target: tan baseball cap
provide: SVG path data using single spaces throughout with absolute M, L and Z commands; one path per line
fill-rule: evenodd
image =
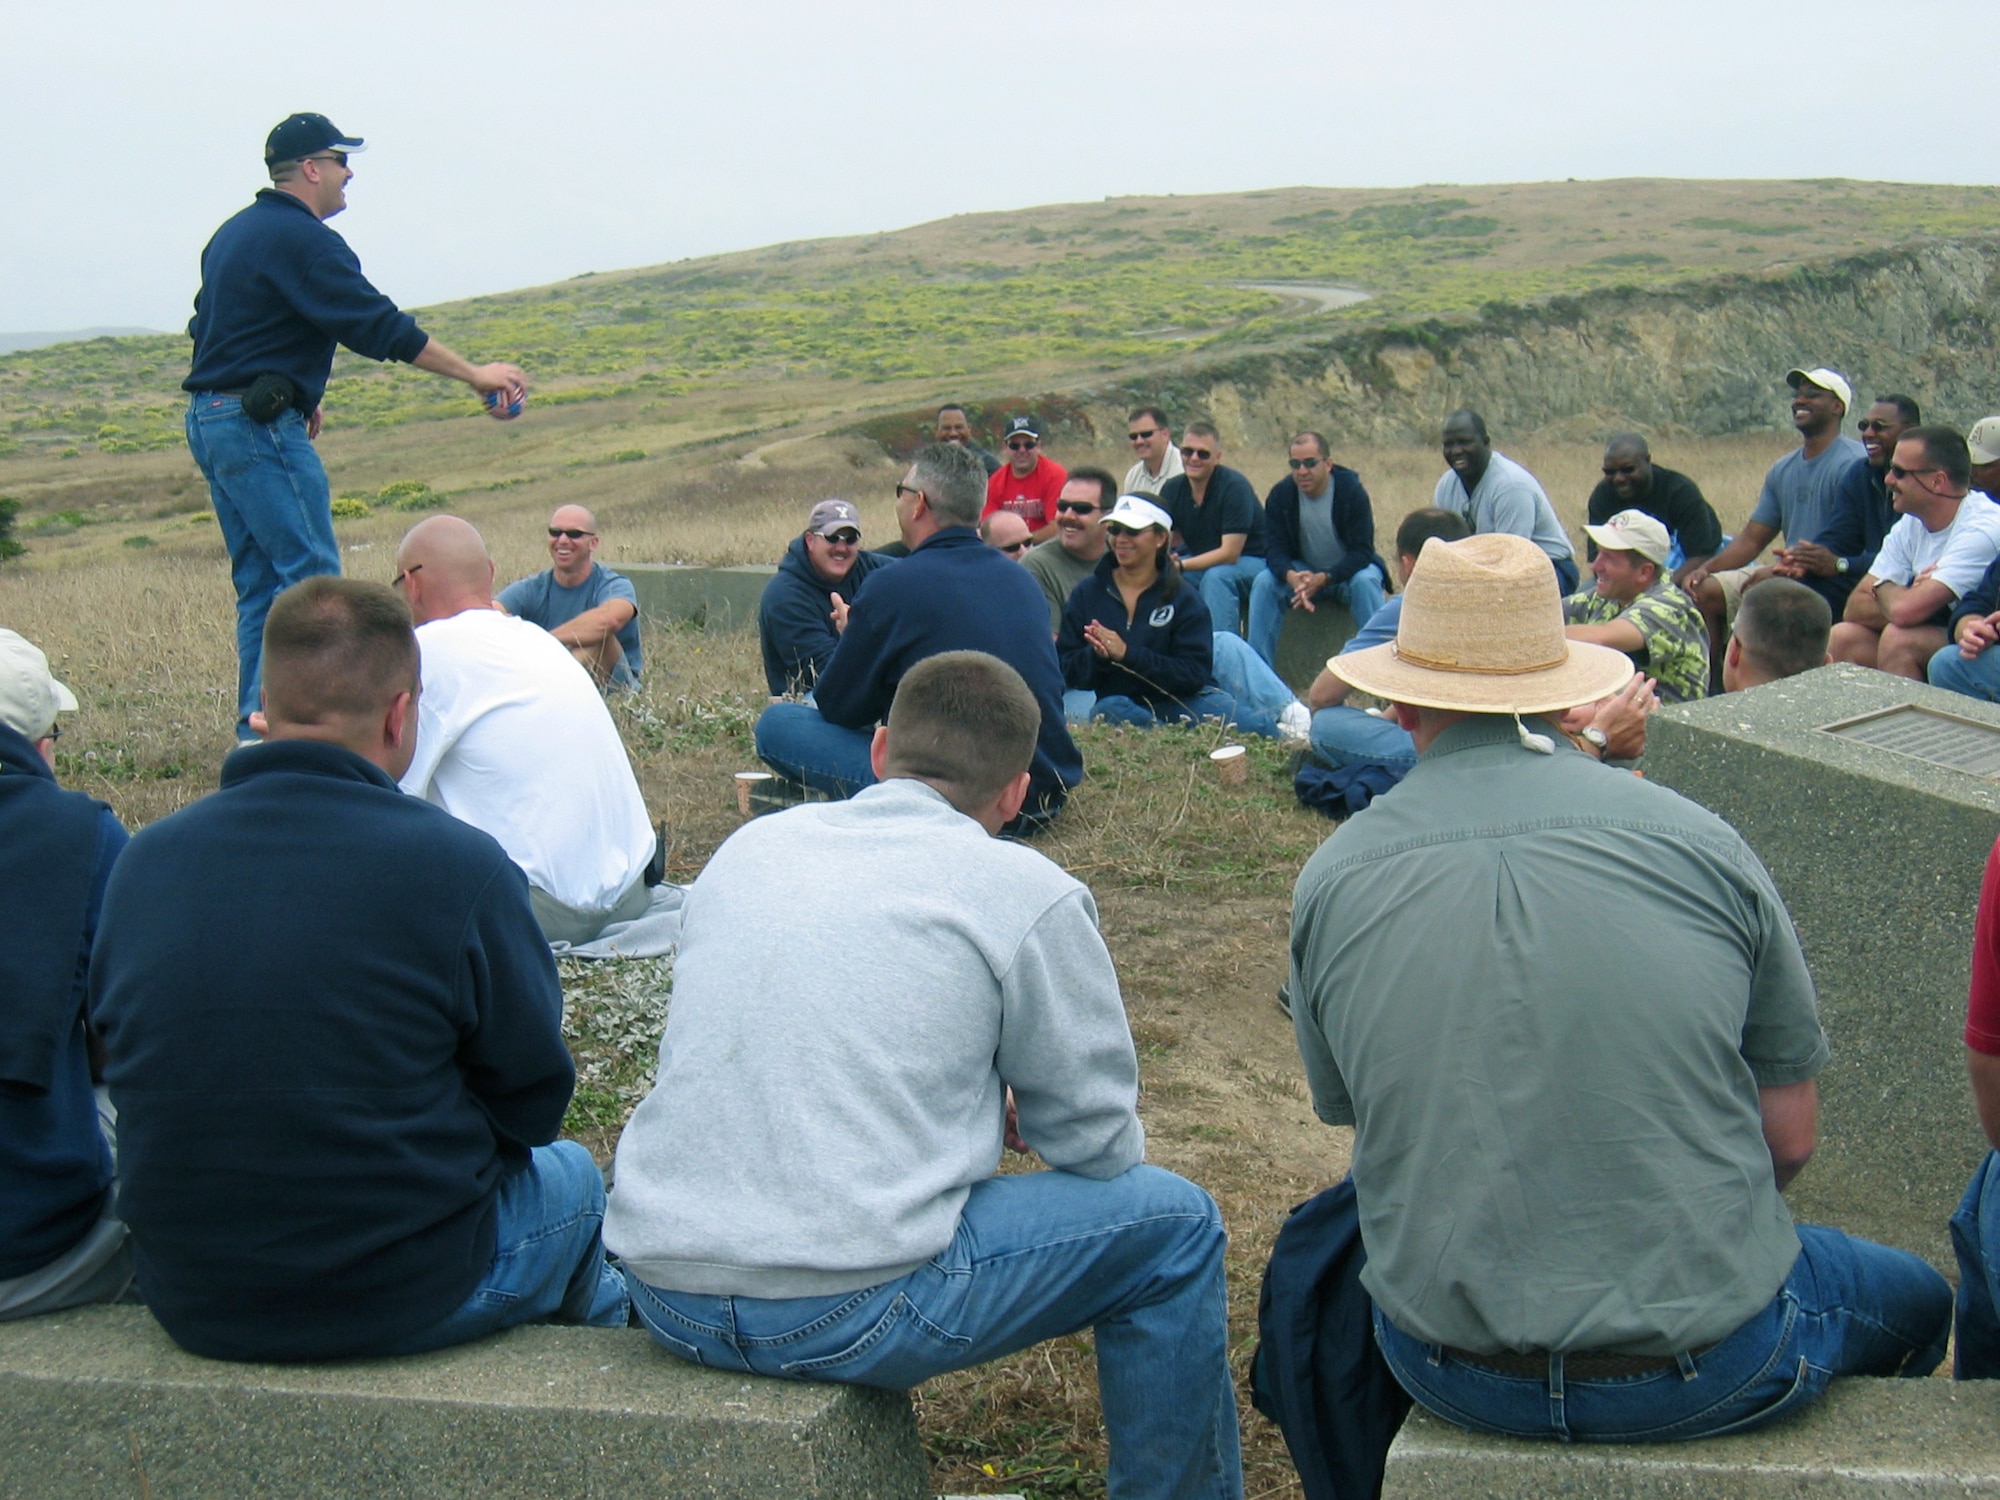
M 1664 564 L 1671 550 L 1671 537 L 1662 522 L 1643 510 L 1631 508 L 1618 512 L 1601 525 L 1586 525 L 1583 529 L 1602 549 L 1635 552 L 1658 564 Z
M 1974 423 L 1967 436 L 1968 446 L 1972 462 L 1981 465 L 2000 461 L 2000 414 L 1985 417 Z
M 45 653 L 12 630 L 0 628 L 0 722 L 35 741 L 47 735 L 58 712 L 76 711 L 79 703 L 70 689 L 50 674 Z
M 1818 367 L 1813 369 L 1795 368 L 1789 371 L 1786 378 L 1789 386 L 1796 391 L 1801 383 L 1809 383 L 1833 393 L 1841 400 L 1844 410 L 1851 410 L 1853 406 L 1852 392 L 1848 382 L 1841 373 L 1826 367 Z

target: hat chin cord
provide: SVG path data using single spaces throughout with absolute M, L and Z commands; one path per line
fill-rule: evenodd
M 1515 712 L 1512 716 L 1520 743 L 1526 750 L 1545 755 L 1553 755 L 1554 745 L 1551 738 L 1542 734 L 1529 731 L 1523 723 L 1519 713 Z

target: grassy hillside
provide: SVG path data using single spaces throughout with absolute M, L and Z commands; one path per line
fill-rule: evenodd
M 1353 324 L 1445 314 L 1616 284 L 1654 285 L 1724 272 L 1762 271 L 1928 235 L 2000 231 L 2000 189 L 1847 182 L 1626 181 L 1373 190 L 1288 189 L 1234 195 L 1121 199 L 952 218 L 888 234 L 795 243 L 483 297 L 422 311 L 427 328 L 478 357 L 517 359 L 536 378 L 538 406 L 620 399 L 621 419 L 662 419 L 686 401 L 734 400 L 734 417 L 678 439 L 768 428 L 802 408 L 853 412 L 894 399 L 890 386 L 993 393 L 1030 380 L 1044 388 L 1157 360 L 1280 342 L 1313 304 L 1247 283 L 1356 286 L 1372 293 L 1364 304 L 1308 314 Z M 0 459 L 159 452 L 178 446 L 184 337 L 91 340 L 0 357 Z M 462 391 L 432 377 L 343 356 L 327 403 L 344 423 L 380 428 L 466 413 Z

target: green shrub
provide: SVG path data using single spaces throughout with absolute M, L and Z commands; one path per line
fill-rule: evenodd
M 20 555 L 27 549 L 11 534 L 20 509 L 20 501 L 7 497 L 0 497 L 0 562 Z
M 384 485 L 377 493 L 376 502 L 398 511 L 408 512 L 440 509 L 448 504 L 449 497 L 435 490 L 426 482 L 414 480 L 401 480 Z
M 615 451 L 611 456 L 611 461 L 615 463 L 621 463 L 641 461 L 647 458 L 647 452 L 642 449 L 632 448 Z
M 139 550 L 150 548 L 156 545 L 154 539 L 145 534 L 137 534 L 124 538 L 122 544 L 127 547 Z
M 332 518 L 336 520 L 363 519 L 373 514 L 373 508 L 366 499 L 344 495 L 331 501 L 330 510 Z

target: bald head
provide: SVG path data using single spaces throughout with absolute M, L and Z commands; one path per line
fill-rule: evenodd
M 419 523 L 407 533 L 398 549 L 396 568 L 415 621 L 419 626 L 475 608 L 491 608 L 495 568 L 480 533 L 469 523 L 455 516 L 434 516 Z

